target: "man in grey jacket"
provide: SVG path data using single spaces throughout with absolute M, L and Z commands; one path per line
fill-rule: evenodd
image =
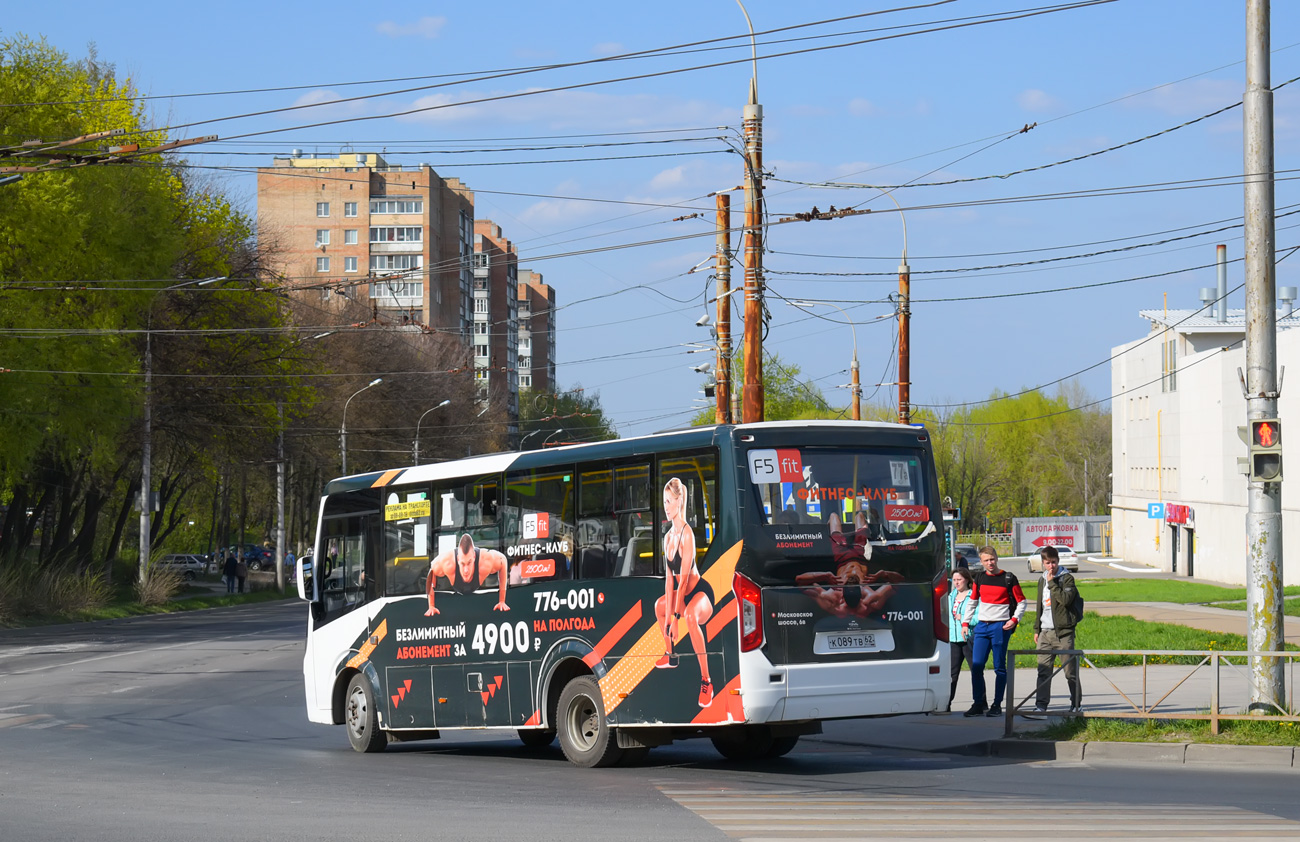
M 1051 696 L 1051 684 L 1056 656 L 1054 651 L 1074 649 L 1079 597 L 1074 577 L 1060 566 L 1058 551 L 1049 545 L 1041 549 L 1044 574 L 1038 590 L 1034 637 L 1036 648 L 1045 653 L 1038 656 L 1038 680 L 1035 713 L 1046 714 Z M 1063 666 L 1070 694 L 1070 713 L 1081 713 L 1081 689 L 1077 656 L 1062 655 Z

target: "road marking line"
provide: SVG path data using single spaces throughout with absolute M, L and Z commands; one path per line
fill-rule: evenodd
M 258 636 L 265 636 L 265 631 L 260 631 L 185 642 L 150 648 L 138 649 L 107 654 L 58 664 L 54 664 L 6 673 L 0 673 L 0 677 L 23 675 L 54 669 L 59 669 L 102 660 L 132 655 L 137 655 L 199 645 L 206 645 L 216 642 Z

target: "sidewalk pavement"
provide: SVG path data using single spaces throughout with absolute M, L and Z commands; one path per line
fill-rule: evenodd
M 1287 746 L 1237 746 L 1177 743 L 1147 743 L 1053 742 L 1024 738 L 1065 714 L 1068 700 L 1064 674 L 1055 675 L 1048 720 L 1015 715 L 1012 729 L 1019 739 L 1004 739 L 1005 715 L 994 718 L 961 716 L 972 703 L 969 673 L 959 680 L 951 715 L 912 715 L 824 723 L 822 735 L 806 738 L 810 740 L 885 749 L 897 752 L 947 753 L 1041 760 L 1060 759 L 1108 762 L 1239 765 L 1300 769 L 1300 749 Z M 1160 665 L 1147 666 L 1088 668 L 1081 669 L 1085 715 L 1106 717 L 1145 709 L 1157 713 L 1208 713 L 1215 678 L 1209 665 Z M 1246 634 L 1246 612 L 1202 606 L 1159 603 L 1089 603 L 1086 609 L 1106 615 L 1129 615 L 1141 620 L 1180 624 L 1212 631 Z M 1224 713 L 1243 711 L 1250 697 L 1249 673 L 1244 666 L 1220 665 L 1219 710 Z M 1020 710 L 1030 713 L 1037 679 L 1035 668 L 1016 668 L 1013 685 L 1019 701 L 1029 697 Z M 1288 642 L 1300 643 L 1300 618 L 1287 617 L 1285 631 Z M 1286 669 L 1286 686 L 1294 693 L 1294 679 L 1300 676 L 1300 663 L 1292 662 Z M 992 668 L 985 670 L 990 694 L 993 690 Z

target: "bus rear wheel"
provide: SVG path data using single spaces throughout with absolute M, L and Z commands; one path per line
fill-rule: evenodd
M 769 728 L 759 725 L 749 726 L 729 726 L 710 737 L 715 749 L 726 759 L 736 761 L 750 761 L 769 756 L 775 745 L 775 741 Z
M 557 709 L 557 730 L 562 750 L 569 761 L 581 767 L 602 767 L 614 765 L 621 757 L 622 751 L 607 723 L 601 692 L 597 681 L 589 676 L 581 676 L 571 680 L 561 693 Z
M 383 751 L 388 741 L 387 734 L 380 729 L 372 689 L 366 675 L 358 673 L 354 675 L 349 685 L 344 712 L 345 725 L 350 743 L 354 750 L 366 753 Z
M 781 736 L 774 737 L 771 745 L 765 756 L 775 758 L 785 756 L 793 750 L 799 741 L 799 736 Z
M 518 729 L 517 732 L 519 738 L 523 745 L 528 748 L 544 748 L 551 745 L 554 741 L 556 736 L 556 731 L 549 729 Z

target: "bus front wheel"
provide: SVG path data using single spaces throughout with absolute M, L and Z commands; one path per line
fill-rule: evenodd
M 562 750 L 569 761 L 581 767 L 601 767 L 613 765 L 621 758 L 622 750 L 618 748 L 615 736 L 607 724 L 601 691 L 596 680 L 590 676 L 580 676 L 570 681 L 561 693 L 557 710 L 557 730 Z
M 382 751 L 388 743 L 387 734 L 379 728 L 376 706 L 370 682 L 364 674 L 359 673 L 353 676 L 349 685 L 345 706 L 344 718 L 350 744 L 356 751 L 368 753 Z

